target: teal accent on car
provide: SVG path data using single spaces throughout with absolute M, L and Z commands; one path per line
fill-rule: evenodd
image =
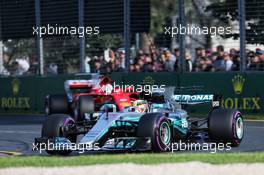
M 129 116 L 125 117 L 121 117 L 123 118 L 119 120 L 129 121 L 138 122 L 139 122 L 140 118 L 141 117 L 132 117 Z M 115 121 L 114 120 L 110 126 L 110 127 L 114 127 L 121 126 L 117 124 L 121 124 L 121 122 Z M 109 128 L 105 128 L 101 135 L 97 138 L 100 139 L 108 132 Z M 131 126 L 131 123 L 127 122 L 122 122 L 122 125 Z
M 172 124 L 173 128 L 175 128 L 181 132 L 183 133 L 181 134 L 185 134 L 183 135 L 187 134 L 188 131 L 188 127 L 183 127 L 183 123 L 188 121 L 186 119 L 182 119 L 180 120 L 172 120 Z

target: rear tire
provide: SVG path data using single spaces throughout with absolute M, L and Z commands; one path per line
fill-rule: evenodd
M 90 96 L 82 96 L 78 97 L 74 111 L 74 115 L 75 121 L 81 121 L 85 120 L 85 118 L 86 114 L 90 114 L 94 113 L 94 101 L 92 97 Z
M 63 137 L 68 139 L 72 142 L 70 143 L 76 143 L 77 137 L 76 135 L 67 135 L 62 131 L 62 127 L 65 126 L 72 124 L 74 124 L 74 121 L 70 116 L 61 114 L 58 114 L 54 115 L 48 116 L 47 120 L 44 123 L 42 127 L 42 137 L 45 137 L 49 139 L 57 137 Z M 69 150 L 46 150 L 47 153 L 53 155 L 67 155 L 71 153 L 73 151 Z
M 57 114 L 69 114 L 69 109 L 70 109 L 67 96 L 66 94 L 58 94 L 54 95 L 50 95 L 46 96 L 45 101 L 45 113 L 46 115 Z
M 160 113 L 151 113 L 143 115 L 140 119 L 138 129 L 137 128 L 137 133 L 138 137 L 150 137 L 151 139 L 151 147 L 154 152 L 162 152 L 169 151 L 170 149 L 171 144 L 172 140 L 172 135 L 171 124 L 168 118 L 164 116 Z
M 220 109 L 214 109 L 211 113 L 209 117 L 209 121 L 208 125 L 209 129 L 209 136 L 211 140 L 217 141 L 221 141 L 224 143 L 231 143 L 231 146 L 235 147 L 239 146 L 243 138 L 244 134 L 244 130 L 243 119 L 242 115 L 238 110 L 232 109 L 224 109 L 218 108 Z

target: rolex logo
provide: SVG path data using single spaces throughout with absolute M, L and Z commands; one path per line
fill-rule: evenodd
M 243 90 L 243 87 L 245 80 L 243 77 L 244 76 L 238 75 L 236 75 L 232 80 L 234 92 L 237 94 L 241 94 Z
M 14 95 L 17 95 L 19 91 L 19 85 L 20 83 L 18 79 L 14 79 L 12 82 L 12 90 Z
M 150 85 L 154 85 L 155 81 L 151 76 L 146 76 L 148 77 L 145 77 L 144 81 L 143 79 L 143 84 Z

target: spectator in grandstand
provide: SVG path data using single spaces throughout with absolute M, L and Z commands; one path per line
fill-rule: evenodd
M 145 55 L 143 51 L 144 50 L 139 50 L 135 59 L 134 60 L 135 63 L 139 61 L 140 60 L 145 60 Z
M 159 62 L 161 61 L 155 60 L 153 62 L 153 71 L 156 72 L 162 72 L 163 70 L 162 64 Z
M 247 55 L 248 64 L 247 65 L 248 70 L 257 70 L 258 68 L 259 61 L 259 57 L 252 51 L 250 51 Z
M 257 53 L 259 61 L 258 70 L 263 71 L 264 71 L 264 50 L 258 50 Z
M 185 62 L 186 66 L 185 64 L 186 68 L 187 73 L 188 72 L 192 72 L 193 66 L 191 54 L 188 52 L 187 52 L 185 57 L 186 59 L 186 64 Z
M 58 67 L 55 63 L 51 63 L 51 65 L 50 63 L 47 69 L 47 74 L 52 75 L 57 75 L 58 73 Z
M 231 71 L 233 66 L 233 62 L 229 54 L 230 53 L 225 52 L 224 55 L 224 59 L 225 71 Z
M 230 57 L 233 62 L 232 69 L 232 71 L 239 71 L 240 69 L 240 64 L 239 51 L 235 50 L 237 49 L 232 48 L 231 50 L 230 48 L 229 55 Z
M 143 71 L 144 63 L 145 65 L 144 60 L 140 59 L 137 61 L 137 65 L 139 65 L 140 72 L 141 71 Z
M 115 59 L 114 67 L 113 72 L 124 72 L 125 70 L 122 66 L 122 60 L 124 59 Z
M 100 72 L 101 66 L 101 61 L 98 56 L 93 56 L 93 57 L 89 62 L 90 67 L 91 71 L 91 73 L 96 73 Z
M 35 56 L 33 57 L 32 57 L 29 59 L 30 67 L 28 71 L 27 72 L 28 75 L 37 75 L 39 71 L 39 64 L 36 56 Z
M 206 50 L 202 47 L 196 48 L 196 52 L 195 59 L 192 59 L 192 56 L 187 51 L 185 59 L 186 59 L 186 71 L 207 71 L 205 72 L 214 71 L 239 71 L 240 65 L 239 51 L 233 48 L 228 52 L 224 52 L 224 46 L 220 45 L 216 47 L 217 52 L 212 52 L 212 49 Z M 138 50 L 138 52 L 134 58 L 130 60 L 130 72 L 170 72 L 179 70 L 179 64 L 180 52 L 178 48 L 174 49 L 173 55 L 167 48 L 158 49 L 153 45 L 151 44 L 149 54 L 145 53 L 141 50 Z M 123 50 L 119 49 L 116 52 L 109 50 L 109 58 L 107 62 L 103 56 L 99 57 L 95 57 L 89 62 L 91 67 L 91 71 L 99 73 L 124 72 L 125 70 L 123 66 L 124 62 L 125 55 Z M 248 66 L 247 64 L 249 70 L 264 70 L 264 51 L 257 49 L 256 53 L 252 51 L 248 53 Z
M 131 72 L 135 72 L 135 64 L 130 64 L 129 71 Z
M 91 59 L 91 58 L 87 56 L 85 60 L 85 64 L 84 69 L 85 69 L 85 73 L 90 73 L 91 71 L 90 64 L 89 63 Z
M 179 66 L 180 52 L 179 48 L 175 48 L 174 50 L 175 58 L 176 56 L 176 61 L 174 65 L 174 70 L 175 72 L 179 71 Z
M 14 61 L 11 66 L 10 69 L 12 75 L 17 76 L 24 74 L 23 73 L 19 71 L 19 63 L 16 61 Z
M 163 55 L 162 56 L 162 60 L 164 64 L 164 67 L 165 71 L 171 72 L 174 71 L 174 66 L 176 62 L 176 58 L 169 50 L 165 50 Z
M 151 44 L 150 47 L 150 56 L 154 62 L 155 61 L 158 60 L 158 52 L 155 45 L 153 44 Z
M 120 65 L 115 65 L 118 66 L 119 66 L 123 68 L 124 70 L 125 66 L 125 51 L 123 50 L 119 50 L 118 52 L 118 56 L 119 60 L 115 63 L 119 63 L 118 64 L 120 63 Z
M 212 67 L 212 62 L 209 56 L 210 54 L 210 52 L 206 52 L 204 48 L 199 47 L 199 48 L 196 49 L 196 59 L 194 61 L 194 71 L 210 71 Z
M 109 66 L 108 61 L 107 63 L 103 56 L 99 56 L 101 57 L 97 57 L 96 61 L 94 63 L 94 67 L 93 65 L 94 69 L 94 73 L 107 74 L 109 70 L 113 71 L 115 67 L 113 65 L 113 70 L 109 68 Z
M 134 72 L 141 72 L 141 69 L 139 64 L 134 64 Z
M 18 58 L 20 59 L 16 59 L 13 63 L 13 67 L 14 71 L 13 75 L 23 75 L 28 71 L 30 67 L 29 60 L 28 58 Z
M 101 66 L 101 62 L 97 59 L 93 61 L 92 62 L 92 68 L 91 72 L 94 73 L 100 73 Z
M 199 47 L 195 49 L 195 57 L 193 65 L 193 70 L 196 72 L 201 71 L 199 70 L 201 62 L 199 61 L 201 61 L 202 53 L 202 49 L 203 48 Z
M 237 56 L 239 56 L 239 52 L 234 48 L 231 48 L 229 52 L 229 55 L 231 58 L 232 59 Z
M 151 63 L 153 63 L 151 58 L 147 53 L 145 56 L 143 68 L 143 72 L 153 72 L 153 64 Z
M 213 63 L 213 71 L 223 71 L 225 70 L 225 66 L 224 53 L 224 47 L 222 45 L 218 45 L 220 46 L 217 46 L 217 55 L 214 57 L 212 57 Z
M 2 70 L 0 73 L 0 75 L 7 76 L 11 75 L 10 74 L 10 73 L 3 65 Z

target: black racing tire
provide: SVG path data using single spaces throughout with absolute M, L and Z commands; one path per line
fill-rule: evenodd
M 94 101 L 92 96 L 81 96 L 77 98 L 76 104 L 74 110 L 74 117 L 75 121 L 80 122 L 78 121 L 83 121 L 85 120 L 85 116 L 86 114 L 90 114 L 94 113 L 94 107 L 95 109 Z
M 244 132 L 243 118 L 241 113 L 237 110 L 233 109 L 227 109 L 217 108 L 219 109 L 214 109 L 210 114 L 208 124 L 209 131 L 209 135 L 210 139 L 218 142 L 222 142 L 226 144 L 228 143 L 231 144 L 230 146 L 236 147 L 240 145 L 241 141 L 243 140 Z
M 150 137 L 151 139 L 151 147 L 152 151 L 157 152 L 162 152 L 169 151 L 172 141 L 172 129 L 171 124 L 169 119 L 162 114 L 160 113 L 151 113 L 143 115 L 140 119 L 139 124 L 137 130 L 137 135 L 139 138 L 142 137 Z
M 41 132 L 42 137 L 44 137 L 50 139 L 57 137 L 64 137 L 70 140 L 72 144 L 73 143 L 76 143 L 77 137 L 77 135 L 67 135 L 64 133 L 63 132 L 62 127 L 70 124 L 74 124 L 74 120 L 69 116 L 64 114 L 55 114 L 47 117 L 46 121 L 43 123 L 42 130 L 42 134 Z M 47 153 L 51 155 L 67 155 L 71 153 L 73 151 L 69 150 L 46 150 Z
M 53 95 L 47 95 L 45 99 L 45 113 L 46 115 L 59 114 L 69 114 L 70 110 L 70 106 L 68 102 L 68 98 L 66 94 L 57 94 Z

